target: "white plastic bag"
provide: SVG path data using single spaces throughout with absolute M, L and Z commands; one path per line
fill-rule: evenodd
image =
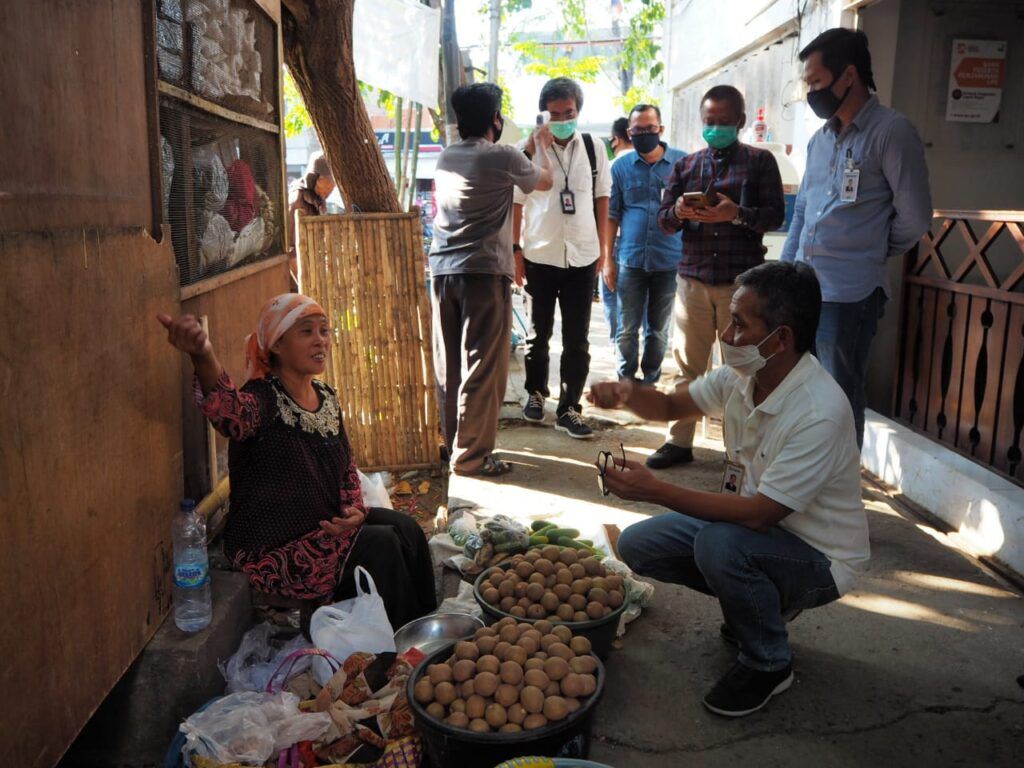
M 354 573 L 357 596 L 316 610 L 311 618 L 310 631 L 312 641 L 316 647 L 328 651 L 341 662 L 356 652 L 380 653 L 385 652 L 395 652 L 394 631 L 388 618 L 384 604 L 368 571 L 361 566 L 357 566 Z M 325 659 L 316 657 L 313 663 L 313 674 L 319 685 L 325 685 L 334 673 Z M 364 591 L 360 580 L 361 575 L 365 579 L 369 587 Z
M 386 488 L 382 473 L 375 473 L 369 476 L 357 470 L 359 476 L 364 505 L 367 508 L 379 508 L 394 509 Z
M 332 721 L 329 713 L 305 713 L 298 709 L 299 697 L 285 692 L 274 694 L 251 692 L 241 692 L 225 696 L 183 722 L 180 729 L 186 736 L 183 754 L 209 758 L 221 763 L 262 764 L 283 749 L 290 747 L 299 741 L 316 740 L 330 728 Z
M 268 622 L 262 622 L 246 632 L 237 650 L 226 663 L 218 662 L 218 666 L 227 683 L 227 693 L 243 691 L 264 691 L 273 674 L 293 651 L 312 646 L 300 633 L 283 645 L 276 645 L 272 641 L 279 629 Z M 303 656 L 296 660 L 290 671 L 290 676 L 295 676 L 307 670 L 312 662 L 309 656 Z

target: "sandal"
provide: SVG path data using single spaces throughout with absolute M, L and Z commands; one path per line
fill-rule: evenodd
M 484 460 L 481 468 L 475 474 L 485 477 L 497 477 L 509 473 L 512 469 L 512 465 L 492 455 L 488 455 Z

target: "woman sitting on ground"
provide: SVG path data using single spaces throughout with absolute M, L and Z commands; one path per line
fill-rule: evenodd
M 413 518 L 391 510 L 364 507 L 360 483 L 334 389 L 315 378 L 324 371 L 332 333 L 324 310 L 313 299 L 297 294 L 282 294 L 267 302 L 261 310 L 257 330 L 246 339 L 247 382 L 238 390 L 216 357 L 208 337 L 195 317 L 158 315 L 172 345 L 191 356 L 195 374 L 196 403 L 218 431 L 229 438 L 230 511 L 224 536 L 225 553 L 247 575 L 254 590 L 323 604 L 355 595 L 353 569 L 362 564 L 373 576 L 394 629 L 436 609 L 433 572 L 425 536 Z

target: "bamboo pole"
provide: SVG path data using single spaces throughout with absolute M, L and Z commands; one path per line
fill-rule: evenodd
M 403 173 L 402 163 L 403 131 L 402 121 L 403 111 L 403 97 L 397 97 L 395 111 L 395 136 L 394 149 L 395 185 L 398 195 L 400 204 Z
M 415 133 L 413 139 L 413 146 L 411 170 L 410 176 L 411 182 L 410 191 L 407 204 L 404 209 L 411 212 L 415 201 L 415 196 L 417 189 L 417 170 L 420 145 L 420 140 L 423 106 L 417 102 L 415 109 L 416 113 L 415 118 Z
M 410 138 L 412 129 L 413 110 L 411 106 L 407 113 L 406 120 L 406 126 L 404 147 L 402 187 L 398 190 L 400 203 L 405 199 L 405 188 L 410 185 L 410 180 L 408 177 L 411 143 L 418 143 L 419 132 L 417 127 L 415 137 Z M 405 205 L 403 209 L 408 211 L 409 206 Z M 416 181 L 413 179 L 413 186 Z

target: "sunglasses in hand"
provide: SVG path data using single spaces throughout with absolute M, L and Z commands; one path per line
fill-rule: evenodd
M 606 496 L 610 494 L 604 480 L 610 466 L 615 468 L 613 453 L 606 451 L 599 451 L 597 461 L 598 475 L 597 482 L 602 495 Z M 623 470 L 626 459 L 624 451 L 624 445 L 620 442 L 620 450 L 622 454 L 622 458 Z

